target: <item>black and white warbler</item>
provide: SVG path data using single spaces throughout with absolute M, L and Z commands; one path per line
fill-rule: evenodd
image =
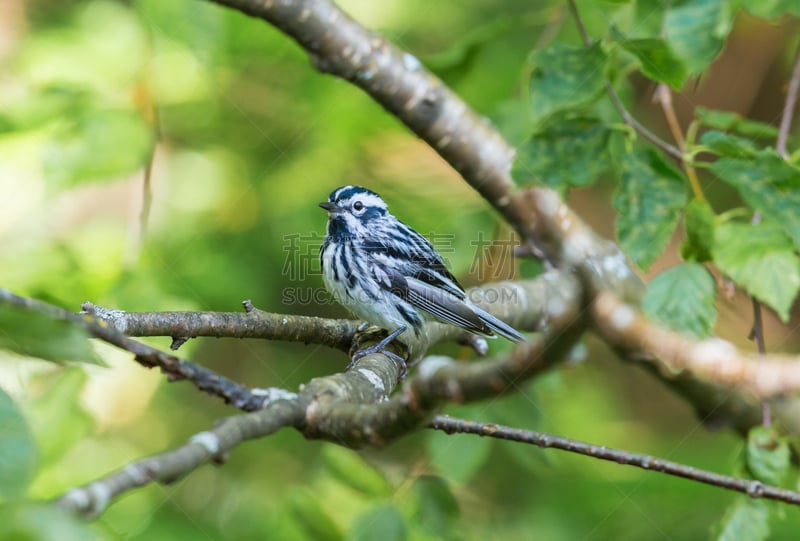
M 428 240 L 392 215 L 379 195 L 363 187 L 345 186 L 332 191 L 327 201 L 318 205 L 328 212 L 327 232 L 320 251 L 320 257 L 324 282 L 330 293 L 358 317 L 392 333 L 383 345 L 410 327 L 418 338 L 423 331 L 425 319 L 433 319 L 459 327 L 478 335 L 491 337 L 499 335 L 512 341 L 521 341 L 525 338 L 512 327 L 471 303 L 464 289 L 446 267 L 442 258 Z

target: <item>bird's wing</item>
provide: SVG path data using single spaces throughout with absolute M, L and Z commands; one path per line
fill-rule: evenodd
M 372 255 L 375 261 L 379 263 L 381 267 L 394 269 L 405 276 L 412 277 L 435 288 L 444 290 L 461 300 L 467 298 L 464 289 L 446 267 L 442 258 L 427 239 L 401 222 L 397 222 L 397 226 L 389 230 L 384 230 L 377 232 L 368 240 L 362 242 L 360 248 Z
M 468 304 L 448 292 L 413 277 L 407 277 L 391 268 L 384 267 L 380 270 L 385 274 L 389 292 L 417 308 L 429 313 L 439 320 L 481 335 L 492 336 L 493 334 L 490 328 Z

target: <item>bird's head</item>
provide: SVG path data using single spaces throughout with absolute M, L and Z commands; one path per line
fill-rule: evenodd
M 387 205 L 377 193 L 359 186 L 343 186 L 333 191 L 326 202 L 319 203 L 319 206 L 328 212 L 329 234 L 353 237 L 368 229 L 374 221 L 382 219 L 388 215 Z

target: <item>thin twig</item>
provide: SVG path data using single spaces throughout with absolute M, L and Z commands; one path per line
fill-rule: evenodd
M 800 493 L 765 484 L 757 480 L 743 479 L 708 471 L 650 456 L 591 444 L 571 439 L 544 433 L 512 428 L 505 426 L 458 419 L 440 415 L 433 418 L 427 427 L 449 433 L 466 433 L 531 444 L 544 448 L 553 448 L 627 465 L 635 466 L 646 470 L 659 472 L 743 493 L 752 498 L 765 498 L 800 506 Z
M 41 301 L 18 296 L 5 289 L 0 289 L 0 304 L 7 304 L 49 315 L 56 319 L 70 321 L 86 329 L 90 335 L 131 353 L 139 364 L 149 368 L 157 366 L 173 381 L 187 380 L 206 393 L 219 397 L 238 408 L 248 411 L 252 411 L 261 408 L 262 399 L 254 394 L 247 388 L 208 369 L 164 352 L 128 337 L 92 314 L 77 315 L 61 308 Z
M 791 125 L 798 92 L 800 88 L 800 46 L 798 46 L 794 65 L 789 83 L 780 123 L 779 130 L 775 145 L 776 152 L 784 159 L 789 160 L 789 154 L 786 147 Z M 753 315 L 753 323 L 750 338 L 755 341 L 757 351 L 762 357 L 766 352 L 761 303 L 755 297 L 751 296 Z M 772 423 L 771 406 L 765 398 L 761 403 L 762 411 L 762 424 L 769 427 Z M 762 217 L 760 211 L 755 211 L 751 223 L 755 226 L 761 222 Z
M 761 304 L 753 295 L 751 299 L 753 314 L 753 324 L 750 338 L 755 341 L 758 354 L 763 357 L 766 353 L 763 322 Z M 771 410 L 769 402 L 766 398 L 761 400 L 762 418 L 762 422 L 763 426 L 771 426 Z
M 673 106 L 672 95 L 671 91 L 667 85 L 663 83 L 659 83 L 654 94 L 654 98 L 660 105 L 664 114 L 671 132 L 681 152 L 681 156 L 679 160 L 685 171 L 693 193 L 696 199 L 702 202 L 706 200 L 696 172 L 695 168 L 689 164 L 683 156 L 686 156 L 687 147 L 685 138 Z
M 798 49 L 796 56 L 788 88 L 781 119 L 778 136 L 776 142 L 776 151 L 785 159 L 789 159 L 789 154 L 787 150 L 787 142 L 793 117 L 798 94 L 800 87 L 800 45 Z
M 653 133 L 639 122 L 628 112 L 619 96 L 608 79 L 604 81 L 607 94 L 622 118 L 624 123 L 631 127 L 645 139 L 665 152 L 677 159 L 682 159 L 683 155 L 680 149 L 668 143 Z M 576 4 L 574 0 L 566 0 L 577 29 L 584 43 L 587 47 L 593 45 L 593 40 L 588 34 L 585 27 Z

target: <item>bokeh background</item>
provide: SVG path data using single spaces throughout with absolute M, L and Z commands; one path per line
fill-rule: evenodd
M 323 296 L 316 255 L 326 216 L 316 205 L 340 184 L 362 184 L 384 195 L 394 213 L 434 240 L 465 285 L 492 278 L 495 269 L 475 243 L 482 238 L 508 239 L 509 231 L 443 160 L 356 87 L 313 70 L 304 51 L 272 27 L 213 4 L 191 0 L 79 1 L 5 0 L 0 5 L 0 285 L 17 293 L 43 299 L 77 311 L 83 301 L 126 310 L 240 310 L 244 298 L 267 311 L 338 317 L 346 313 Z M 370 539 L 377 531 L 386 539 L 692 539 L 707 537 L 735 497 L 721 490 L 578 456 L 474 437 L 419 432 L 384 450 L 351 451 L 285 431 L 236 449 L 223 467 L 206 466 L 170 487 L 151 486 L 125 496 L 89 526 L 64 525 L 59 538 L 90 533 L 104 539 Z M 109 366 L 62 366 L 0 354 L 0 384 L 19 404 L 37 439 L 36 476 L 28 497 L 45 500 L 139 458 L 180 444 L 232 411 L 217 400 L 134 364 L 129 355 L 98 343 L 95 348 Z M 515 396 L 445 410 L 454 415 L 540 430 L 731 473 L 743 443 L 733 431 L 705 426 L 686 403 L 639 368 L 624 365 L 590 336 L 584 361 L 568 364 L 522 387 Z M 532 51 L 552 42 L 579 43 L 569 14 L 559 1 L 340 1 L 355 18 L 413 54 L 517 144 L 526 136 L 526 61 Z M 740 13 L 722 55 L 703 76 L 690 81 L 674 101 L 684 123 L 697 105 L 729 110 L 769 123 L 777 123 L 799 28 L 797 19 L 766 22 Z M 348 359 L 322 347 L 254 341 L 198 339 L 183 345 L 180 354 L 250 386 L 296 388 L 310 378 L 342 370 Z M 571 204 L 601 234 L 613 238 L 612 179 L 602 179 L 595 187 L 570 193 Z M 657 132 L 669 137 L 647 79 L 634 75 L 617 83 L 630 109 Z M 748 349 L 749 303 L 742 294 L 722 299 L 717 333 Z M 769 349 L 798 351 L 797 315 L 786 327 L 767 315 Z M 617 6 L 589 1 L 579 3 L 590 33 L 604 36 Z M 800 520 L 791 509 L 773 528 L 775 539 L 790 539 Z M 737 206 L 735 196 L 719 184 L 706 187 L 722 208 Z M 535 263 L 500 265 L 500 278 L 535 273 Z M 679 235 L 650 273 L 676 263 Z M 146 340 L 166 350 L 169 338 Z M 439 351 L 464 356 L 451 345 Z

